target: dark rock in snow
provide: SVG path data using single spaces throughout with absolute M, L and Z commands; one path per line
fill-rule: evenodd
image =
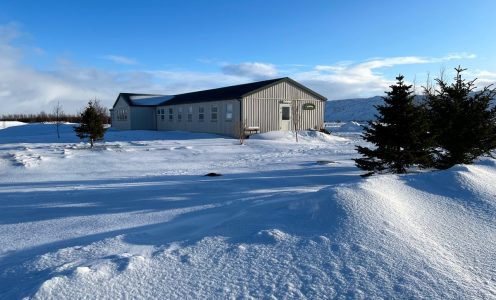
M 214 177 L 218 176 L 222 176 L 222 174 L 214 173 L 212 172 L 207 174 L 204 176 Z

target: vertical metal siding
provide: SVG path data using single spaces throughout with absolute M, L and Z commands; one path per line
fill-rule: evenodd
M 132 120 L 131 129 L 136 130 L 156 130 L 156 121 L 155 119 L 156 111 L 155 107 L 130 107 L 130 116 Z
M 161 106 L 157 107 L 157 109 L 166 109 L 165 120 L 162 120 L 157 116 L 157 130 L 173 131 L 177 130 L 182 131 L 198 132 L 213 133 L 230 136 L 235 136 L 235 128 L 236 123 L 239 119 L 239 100 L 226 100 L 222 101 L 217 101 L 175 105 Z M 232 120 L 226 120 L 226 106 L 228 103 L 233 104 L 233 116 Z M 217 121 L 212 121 L 211 116 L 211 107 L 216 105 L 218 109 L 217 116 Z M 205 116 L 203 121 L 199 121 L 198 114 L 199 107 L 204 107 Z M 193 117 L 190 123 L 187 118 L 188 110 L 189 105 L 193 107 Z M 174 120 L 170 121 L 168 111 L 169 107 L 173 109 Z M 182 119 L 180 122 L 177 117 L 178 113 L 178 108 L 182 107 Z
M 120 97 L 115 106 L 112 113 L 113 113 L 112 120 L 112 127 L 117 129 L 124 130 L 128 130 L 132 129 L 131 126 L 131 112 L 130 107 L 125 100 L 124 100 Z M 120 109 L 126 109 L 128 112 L 128 116 L 127 120 L 118 120 L 117 117 L 117 111 Z
M 300 114 L 301 118 L 299 127 L 303 130 L 306 129 L 323 127 L 324 117 L 324 102 L 311 94 L 287 82 L 280 83 L 243 98 L 243 117 L 246 121 L 248 126 L 259 126 L 261 132 L 265 132 L 279 130 L 279 105 L 280 101 L 297 101 L 300 109 Z M 316 105 L 315 110 L 302 110 L 303 103 L 311 103 Z

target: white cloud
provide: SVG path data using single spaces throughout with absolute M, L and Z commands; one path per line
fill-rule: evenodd
M 250 78 L 228 75 L 217 72 L 205 73 L 207 72 L 182 71 L 172 70 L 174 71 L 164 70 L 151 70 L 145 72 L 157 80 L 161 82 L 161 88 L 168 91 L 169 94 L 183 93 L 197 90 L 215 88 L 230 85 L 245 83 L 251 80 Z
M 125 74 L 78 66 L 66 61 L 60 61 L 54 70 L 42 71 L 26 65 L 21 62 L 26 54 L 40 55 L 33 52 L 33 47 L 22 48 L 13 46 L 15 39 L 22 36 L 17 27 L 12 24 L 0 26 L 0 105 L 1 109 L 0 114 L 19 113 L 36 113 L 42 111 L 51 111 L 56 102 L 61 101 L 66 112 L 77 112 L 89 100 L 96 97 L 104 101 L 106 105 L 110 106 L 118 91 L 135 88 L 145 89 L 154 87 L 147 75 L 141 77 L 137 74 Z
M 451 53 L 441 58 L 442 61 L 454 60 L 469 59 L 475 59 L 477 56 L 475 54 L 465 53 Z
M 43 110 L 49 112 L 59 100 L 66 112 L 76 112 L 84 106 L 89 99 L 99 98 L 105 106 L 110 107 L 119 92 L 135 92 L 165 94 L 173 94 L 238 84 L 269 78 L 288 76 L 310 87 L 330 99 L 336 99 L 382 95 L 394 78 L 387 77 L 380 72 L 396 66 L 419 64 L 429 64 L 440 63 L 452 60 L 472 59 L 476 55 L 463 53 L 431 58 L 411 56 L 383 58 L 376 58 L 356 63 L 347 61 L 329 65 L 317 65 L 313 67 L 295 64 L 286 64 L 279 67 L 288 69 L 279 69 L 276 65 L 258 62 L 245 62 L 236 64 L 218 63 L 219 70 L 212 72 L 200 72 L 188 70 L 142 70 L 118 72 L 89 67 L 83 67 L 71 61 L 59 59 L 54 69 L 47 71 L 42 71 L 22 63 L 24 55 L 38 55 L 33 47 L 22 48 L 14 46 L 13 41 L 23 35 L 15 25 L 0 26 L 0 114 L 19 113 L 36 113 Z M 485 85 L 496 82 L 496 73 L 490 71 L 478 70 L 468 76 L 479 77 L 478 85 Z
M 117 64 L 130 65 L 134 65 L 138 63 L 133 59 L 124 56 L 112 55 L 105 55 L 107 56 L 103 56 L 103 58 L 111 61 Z
M 166 94 L 172 94 L 249 82 L 251 78 L 224 74 L 220 72 L 214 73 L 209 73 L 185 71 L 147 70 L 120 72 L 109 71 L 91 67 L 83 67 L 71 61 L 59 59 L 54 70 L 44 71 L 23 64 L 22 59 L 25 54 L 22 48 L 12 46 L 12 41 L 19 36 L 16 32 L 15 26 L 0 26 L 0 114 L 21 113 L 37 113 L 41 111 L 49 112 L 59 100 L 66 112 L 74 113 L 81 109 L 90 99 L 99 98 L 105 106 L 110 108 L 119 92 L 136 92 Z
M 473 78 L 477 78 L 476 85 L 477 86 L 481 88 L 484 86 L 493 85 L 493 87 L 496 87 L 496 72 L 492 72 L 483 70 L 477 70 L 474 72 L 467 73 Z
M 222 68 L 222 72 L 226 74 L 240 77 L 263 78 L 271 78 L 277 76 L 278 72 L 275 66 L 271 64 L 262 63 L 256 62 L 247 62 L 249 63 L 231 64 L 225 64 Z
M 360 63 L 344 62 L 338 63 L 334 65 L 317 65 L 311 70 L 294 74 L 293 77 L 310 87 L 315 89 L 330 99 L 337 99 L 361 97 L 367 97 L 377 95 L 382 95 L 389 86 L 394 83 L 394 78 L 385 77 L 380 71 L 382 69 L 405 65 L 432 64 L 437 64 L 452 60 L 472 59 L 476 57 L 474 54 L 460 53 L 453 53 L 442 57 L 430 57 L 406 56 L 383 58 L 375 58 Z

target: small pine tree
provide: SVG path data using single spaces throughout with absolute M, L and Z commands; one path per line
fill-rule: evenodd
M 428 129 L 428 125 L 423 108 L 414 104 L 414 95 L 412 90 L 412 85 L 405 85 L 403 75 L 398 75 L 396 84 L 390 86 L 391 90 L 386 92 L 387 96 L 383 97 L 384 105 L 376 106 L 379 115 L 376 115 L 376 121 L 368 121 L 368 126 L 364 127 L 363 139 L 375 145 L 374 149 L 361 146 L 357 146 L 357 151 L 363 156 L 355 160 L 356 166 L 369 172 L 363 175 L 366 176 L 381 172 L 406 173 L 408 168 L 414 166 L 424 167 L 430 165 L 430 154 L 428 150 L 430 143 Z
M 496 90 L 490 86 L 485 87 L 481 90 L 476 92 L 475 80 L 467 81 L 461 77 L 464 70 L 459 66 L 456 70 L 455 81 L 450 85 L 441 78 L 435 79 L 439 90 L 425 89 L 425 91 L 431 124 L 431 130 L 433 134 L 436 146 L 434 163 L 437 168 L 442 169 L 449 168 L 456 164 L 463 163 L 467 164 L 471 163 L 479 156 L 490 153 L 496 146 L 496 108 L 490 109 L 490 101 L 495 98 Z
M 80 115 L 81 119 L 79 126 L 73 128 L 76 134 L 81 140 L 88 138 L 92 149 L 95 141 L 102 140 L 106 131 L 105 124 L 107 119 L 106 110 L 99 103 L 97 99 L 93 101 L 89 101 L 88 105 Z

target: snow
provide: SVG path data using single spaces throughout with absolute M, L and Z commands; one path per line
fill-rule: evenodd
M 135 100 L 144 99 L 155 97 L 159 97 L 163 95 L 157 94 L 132 94 L 128 96 L 131 101 Z
M 25 125 L 26 123 L 21 122 L 17 121 L 0 121 L 0 129 L 3 129 L 15 126 Z
M 449 298 L 472 299 L 496 298 L 496 159 L 483 158 L 473 165 L 460 165 L 448 170 L 404 175 L 381 175 L 362 179 L 353 163 L 355 144 L 360 143 L 358 123 L 332 123 L 330 136 L 316 131 L 300 132 L 298 144 L 291 132 L 275 132 L 253 135 L 241 146 L 237 140 L 216 135 L 184 132 L 130 131 L 109 130 L 104 141 L 91 150 L 75 138 L 70 125 L 63 125 L 58 140 L 54 124 L 31 124 L 0 129 L 0 299 L 82 299 L 143 298 L 147 299 L 222 298 Z M 218 177 L 204 177 L 209 171 L 223 174 Z
M 328 135 L 317 131 L 302 131 L 298 133 L 298 142 L 307 143 L 329 143 L 342 142 L 347 140 L 341 137 Z M 267 140 L 287 142 L 291 142 L 296 141 L 296 135 L 294 132 L 286 131 L 274 131 L 265 133 L 253 135 L 251 138 L 253 140 Z
M 360 123 L 355 121 L 352 121 L 344 123 L 338 122 L 334 122 L 326 123 L 328 129 L 332 132 L 338 132 L 341 134 L 361 134 L 363 129 L 363 126 L 368 124 L 364 123 Z
M 146 97 L 140 96 L 130 96 L 131 100 L 135 105 L 148 106 L 155 106 L 160 105 L 175 97 L 172 95 L 162 95 L 158 96 L 150 96 Z

